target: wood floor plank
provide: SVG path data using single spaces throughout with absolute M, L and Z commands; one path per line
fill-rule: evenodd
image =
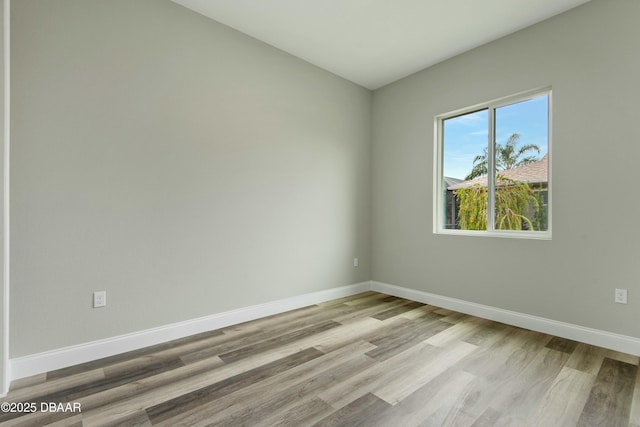
M 226 419 L 234 422 L 239 419 L 244 420 L 250 419 L 257 420 L 263 419 L 265 407 L 271 414 L 284 410 L 293 403 L 303 404 L 317 390 L 331 383 L 336 382 L 346 375 L 352 375 L 374 363 L 372 359 L 367 357 L 363 354 L 372 348 L 371 344 L 361 341 L 357 341 L 338 350 L 320 357 L 244 389 L 239 390 L 195 410 L 185 411 L 179 415 L 158 424 L 160 426 L 188 425 L 195 426 L 203 420 L 222 423 Z M 246 404 L 251 401 L 251 405 Z
M 542 426 L 549 425 L 569 426 L 577 424 L 594 383 L 596 377 L 594 375 L 564 366 L 557 376 L 541 400 L 537 409 L 531 417 L 538 424 Z
M 335 318 L 344 315 L 353 315 L 362 310 L 359 308 L 342 304 L 322 310 L 309 310 L 308 308 L 292 317 L 287 313 L 280 314 L 281 318 L 275 317 L 266 319 L 264 323 L 255 323 L 259 321 L 251 321 L 230 331 L 225 330 L 225 335 L 227 339 L 222 341 L 216 346 L 209 347 L 213 351 L 217 351 L 217 353 L 210 353 L 210 355 L 222 354 L 233 351 L 246 346 L 260 343 L 266 340 L 275 338 L 286 334 L 290 334 L 303 329 L 316 326 L 321 323 L 331 321 L 335 321 Z
M 10 392 L 6 398 L 0 399 L 0 401 L 8 401 L 19 402 L 32 401 L 43 396 L 52 394 L 64 389 L 68 389 L 104 380 L 105 377 L 103 369 L 98 368 L 79 373 L 75 375 L 67 377 L 61 377 L 53 380 L 47 381 L 45 383 L 26 386 Z
M 629 364 L 633 365 L 638 366 L 639 362 L 639 357 L 609 349 L 603 349 L 604 353 L 604 357 L 623 362 Z
M 451 324 L 437 320 L 427 320 L 424 318 L 418 318 L 410 321 L 402 327 L 394 330 L 389 334 L 384 334 L 378 338 L 371 340 L 377 347 L 366 354 L 380 362 L 396 355 L 421 342 L 451 327 Z
M 303 338 L 313 336 L 324 331 L 341 326 L 341 324 L 331 320 L 319 324 L 307 327 L 302 329 L 253 344 L 219 355 L 222 360 L 227 363 L 231 363 L 278 347 L 284 345 L 297 341 Z
M 38 412 L 23 416 L 14 417 L 1 422 L 0 423 L 3 427 L 36 427 L 52 425 L 58 425 L 65 426 L 77 424 L 78 422 L 82 422 L 82 414 L 77 414 L 58 412 L 42 412 L 38 411 Z
M 373 318 L 380 320 L 385 320 L 402 314 L 412 310 L 419 307 L 424 304 L 407 300 L 406 301 L 392 308 L 387 309 L 381 312 L 372 315 Z
M 578 422 L 578 426 L 594 426 L 598 425 L 619 426 L 628 426 L 637 373 L 638 366 L 616 360 L 605 358 L 580 418 Z
M 466 319 L 470 319 L 473 318 L 473 317 L 466 314 L 454 312 L 451 313 L 447 315 L 444 315 L 441 319 L 442 321 L 447 322 L 452 324 L 456 324 Z
M 499 340 L 505 338 L 503 337 L 513 329 L 506 324 L 491 322 L 489 322 L 479 329 L 475 330 L 473 334 L 463 339 L 464 341 L 477 346 L 485 348 L 492 346 Z
M 129 366 L 137 363 L 140 364 L 179 357 L 183 363 L 189 363 L 184 360 L 185 355 L 213 348 L 220 349 L 228 349 L 235 344 L 239 342 L 243 342 L 250 337 L 255 338 L 254 332 L 238 332 L 230 335 L 226 333 L 216 335 L 197 340 L 190 340 L 178 346 L 169 347 L 155 352 L 151 354 L 145 354 L 141 356 L 124 360 L 120 362 L 111 364 L 105 367 L 105 373 L 110 372 L 114 372 L 122 369 L 126 370 Z
M 174 371 L 166 371 L 159 374 L 99 392 L 81 397 L 75 400 L 81 404 L 82 408 L 83 420 L 87 423 L 86 418 L 91 419 L 95 413 L 101 424 L 117 423 L 118 420 L 127 418 L 133 414 L 144 410 L 144 406 L 136 407 L 136 399 L 143 399 L 147 392 L 153 394 L 154 390 L 163 390 L 163 387 L 179 388 L 182 383 L 189 383 L 191 377 L 201 378 L 199 376 L 220 367 L 220 361 L 217 357 L 210 360 L 203 360 L 195 364 L 179 368 Z M 39 426 L 46 425 L 45 421 L 51 418 L 49 414 L 38 411 L 10 421 L 5 425 L 10 426 Z M 112 407 L 125 407 L 116 416 L 110 417 L 101 413 Z M 14 396 L 10 395 L 4 400 L 11 401 L 16 401 Z M 61 380 L 70 380 L 74 377 L 70 377 L 52 381 L 57 383 Z M 237 366 L 231 368 L 231 376 L 238 368 Z M 30 397 L 24 397 L 21 401 L 29 401 Z M 134 410 L 128 410 L 133 406 Z M 88 425 L 93 424 L 90 420 Z
M 77 400 L 82 404 L 84 419 L 90 422 L 114 422 L 168 399 L 196 390 L 212 383 L 251 369 L 252 366 L 265 364 L 294 353 L 300 350 L 296 345 L 290 345 L 234 364 L 221 366 L 217 357 L 199 362 L 168 372 L 83 397 Z M 37 413 L 22 417 L 36 425 L 43 414 Z
M 160 355 L 149 355 L 118 363 L 114 365 L 106 366 L 103 369 L 105 379 L 113 379 L 145 371 L 150 371 L 152 367 L 163 368 L 161 367 L 169 368 L 173 367 L 184 366 L 185 364 L 177 354 L 172 357 L 164 354 Z
M 433 312 L 444 316 L 446 316 L 459 313 L 448 309 L 442 308 L 438 308 Z
M 144 411 L 142 411 L 133 414 L 125 419 L 119 420 L 113 423 L 101 424 L 100 427 L 148 427 L 153 426 L 151 422 Z
M 282 315 L 282 319 L 277 323 L 278 318 L 267 318 L 264 324 L 256 323 L 257 321 L 248 322 L 230 332 L 225 328 L 225 335 L 207 346 L 195 348 L 191 351 L 182 351 L 181 360 L 187 364 L 194 363 L 201 360 L 228 353 L 239 352 L 244 348 L 246 352 L 250 346 L 265 348 L 269 345 L 268 341 L 273 342 L 279 339 L 284 340 L 283 335 L 290 335 L 300 334 L 302 330 L 315 327 L 322 322 L 331 321 L 332 316 L 336 316 L 357 311 L 352 307 L 341 305 L 321 311 L 311 311 L 306 308 L 301 311 L 296 311 L 295 316 L 290 316 L 286 313 Z
M 228 336 L 232 336 L 235 334 L 242 334 L 248 332 L 254 332 L 263 329 L 270 329 L 278 326 L 285 322 L 289 323 L 298 321 L 313 315 L 324 311 L 325 309 L 317 305 L 308 306 L 292 310 L 284 313 L 280 313 L 228 326 L 220 330 Z
M 362 340 L 378 328 L 382 326 L 383 322 L 369 317 L 365 317 L 355 321 L 346 323 L 339 327 L 327 331 L 320 337 L 313 339 L 314 347 L 326 353 L 334 351 L 352 342 Z
M 362 336 L 371 332 L 381 325 L 381 321 L 365 316 L 355 320 L 329 328 L 319 328 L 315 330 L 315 334 L 300 333 L 295 336 L 293 340 L 290 335 L 281 340 L 278 345 L 282 348 L 287 341 L 292 345 L 300 348 L 300 349 L 312 346 L 326 353 L 334 350 L 349 343 L 359 340 Z M 205 357 L 209 358 L 220 353 L 223 347 L 213 347 L 209 350 L 205 350 L 194 359 L 191 359 L 191 354 L 183 357 L 182 360 L 186 357 L 190 364 Z M 266 350 L 274 346 L 265 340 L 250 340 L 255 343 L 252 348 L 243 350 L 248 351 L 259 352 L 258 349 Z M 240 343 L 234 341 L 233 346 L 236 350 L 245 349 Z M 283 336 L 280 335 L 270 339 L 276 339 Z
M 47 381 L 47 373 L 43 373 L 20 379 L 11 382 L 10 388 L 10 392 L 14 392 L 14 393 L 18 390 L 22 388 L 33 386 L 43 383 Z
M 101 368 L 121 362 L 125 362 L 139 357 L 143 357 L 150 354 L 156 354 L 165 350 L 183 346 L 186 344 L 205 341 L 205 346 L 208 338 L 218 337 L 223 335 L 222 331 L 218 330 L 214 330 L 171 341 L 140 349 L 104 358 L 78 365 L 49 372 L 47 375 L 48 380 L 65 377 L 90 370 Z
M 500 400 L 496 402 L 497 397 L 521 390 L 523 386 L 521 379 L 524 371 L 536 360 L 548 341 L 545 337 L 533 332 L 518 328 L 509 328 L 506 332 L 496 334 L 482 344 L 478 350 L 458 364 L 458 368 L 474 374 L 479 379 L 474 384 L 475 388 L 470 398 L 462 402 L 462 411 L 477 419 L 490 408 L 494 409 L 500 412 L 507 409 L 500 406 L 492 407 L 492 403 L 501 404 Z M 507 405 L 511 402 L 507 399 L 502 399 L 502 404 Z
M 371 393 L 368 393 L 351 402 L 347 405 L 327 416 L 313 425 L 315 427 L 325 427 L 344 426 L 346 425 L 354 427 L 361 426 L 369 426 L 377 420 L 381 414 L 391 406 L 386 402 Z
M 380 293 L 373 291 L 368 291 L 361 293 L 357 294 L 332 300 L 324 302 L 317 304 L 317 306 L 322 308 L 326 308 L 341 304 L 352 304 L 372 299 L 379 299 L 383 297 Z
M 632 400 L 630 415 L 630 427 L 640 427 L 640 367 L 638 367 L 636 377 L 634 392 Z
M 473 390 L 473 384 L 477 379 L 473 376 L 465 372 L 456 372 L 456 376 L 452 380 L 452 382 L 444 386 L 427 405 L 437 409 L 428 416 L 424 421 L 419 424 L 422 427 L 430 427 L 471 425 L 474 420 L 471 416 L 462 411 L 461 403 L 465 401 Z
M 461 425 L 455 420 L 461 417 L 468 417 L 460 412 L 457 402 L 463 401 L 476 377 L 468 373 L 454 369 L 449 369 L 430 382 L 417 390 L 396 405 L 389 408 L 374 421 L 370 426 L 385 427 L 390 425 L 407 426 L 417 426 L 426 423 L 430 424 L 443 422 L 444 419 L 448 419 L 450 424 L 438 424 L 442 425 Z M 442 410 L 437 419 L 428 420 L 440 410 Z
M 89 410 L 84 419 L 93 422 L 115 421 L 126 417 L 150 407 L 221 381 L 252 369 L 257 365 L 260 366 L 291 355 L 307 347 L 299 348 L 296 342 L 292 344 L 275 349 L 242 359 L 234 363 L 224 365 L 212 370 L 202 371 L 197 375 L 185 377 L 181 371 L 193 370 L 201 364 L 207 362 L 206 360 L 177 369 L 167 375 L 161 374 L 113 389 L 111 391 L 131 396 L 127 401 L 121 399 L 102 406 L 99 410 Z M 81 399 L 84 406 L 97 409 L 98 405 L 92 398 L 103 397 L 103 392 Z
M 537 353 L 543 349 L 546 344 L 544 340 L 539 340 L 539 334 L 519 328 L 509 328 L 506 333 L 494 335 L 492 339 L 479 346 L 479 350 L 461 362 L 461 368 L 479 377 L 485 378 L 491 383 L 507 382 L 518 376 L 521 371 L 536 357 Z M 526 344 L 527 348 L 523 348 Z
M 57 402 L 62 403 L 74 401 L 84 396 L 94 394 L 123 385 L 127 384 L 184 366 L 179 360 L 175 360 L 168 363 L 164 363 L 149 365 L 141 369 L 130 371 L 115 377 L 106 377 L 100 380 L 68 388 L 34 398 L 34 396 L 28 400 L 35 403 L 39 408 L 42 402 Z M 20 416 L 22 414 L 16 413 L 0 414 L 0 422 Z M 56 418 L 63 418 L 63 414 L 59 414 Z
M 273 426 L 284 427 L 288 426 L 292 427 L 307 426 L 311 426 L 335 410 L 320 398 L 315 397 L 297 404 L 287 410 L 278 412 L 278 416 L 262 420 L 256 420 L 252 422 L 252 426 L 263 427 L 269 427 Z
M 240 389 L 252 385 L 272 376 L 319 357 L 325 354 L 313 348 L 305 350 L 225 379 L 189 393 L 184 394 L 146 409 L 147 415 L 153 424 L 167 419 L 182 412 L 207 403 Z
M 394 377 L 389 379 L 384 385 L 373 390 L 374 394 L 392 405 L 396 404 L 429 382 L 449 368 L 454 365 L 477 349 L 477 346 L 461 341 L 452 344 L 446 348 L 440 353 L 439 357 L 432 359 L 424 359 L 417 361 L 413 369 L 409 370 L 406 369 L 396 373 Z
M 587 344 L 579 343 L 571 355 L 565 366 L 567 367 L 576 369 L 580 371 L 594 375 L 597 375 L 604 360 L 605 351 L 601 348 Z
M 333 320 L 338 316 L 361 311 L 361 307 L 344 304 L 339 304 L 325 308 L 314 305 L 295 310 L 266 317 L 227 327 L 222 330 L 227 337 L 236 340 L 236 337 L 255 342 L 270 338 L 320 323 L 329 320 Z
M 474 335 L 478 329 L 491 321 L 474 317 L 460 322 L 453 325 L 444 331 L 426 340 L 427 343 L 436 346 L 443 347 L 452 342 L 458 341 L 462 341 Z
M 400 306 L 405 303 L 403 299 L 396 299 L 390 302 L 382 302 L 379 300 L 374 301 L 370 304 L 364 304 L 356 306 L 358 311 L 356 311 L 332 318 L 337 322 L 344 324 L 358 321 L 365 317 L 371 317 L 376 314 L 394 307 Z
M 196 340 L 188 340 L 180 345 L 172 346 L 168 346 L 152 353 L 146 353 L 139 355 L 134 355 L 130 358 L 115 361 L 112 363 L 104 366 L 105 375 L 117 375 L 118 372 L 126 371 L 135 368 L 135 366 L 142 366 L 167 360 L 179 358 L 184 363 L 188 363 L 183 360 L 183 355 L 201 351 L 213 347 L 223 346 L 230 342 L 234 342 L 242 338 L 242 336 L 236 335 L 230 337 L 226 334 L 222 333 Z
M 471 427 L 493 427 L 497 426 L 499 420 L 502 414 L 489 406 L 471 425 Z
M 374 293 L 376 294 L 371 295 L 345 302 L 344 304 L 349 305 L 357 306 L 362 309 L 373 306 L 378 306 L 392 302 L 398 301 L 401 299 L 395 298 L 390 299 L 388 295 L 383 294 L 379 293 Z
M 81 414 L 76 414 L 76 415 L 54 422 L 46 424 L 47 427 L 83 427 L 82 416 Z M 148 423 L 145 427 L 150 425 Z M 102 427 L 108 427 L 107 425 Z M 141 427 L 145 425 L 141 425 Z
M 434 360 L 443 352 L 443 349 L 427 344 L 423 342 L 385 361 L 385 364 L 375 364 L 370 368 L 320 393 L 319 397 L 324 400 L 335 408 L 339 409 L 365 394 L 377 390 L 406 371 L 414 372 L 405 368 L 425 361 Z
M 369 358 L 363 355 L 359 355 L 342 364 L 335 366 L 324 373 L 313 377 L 306 381 L 297 384 L 268 399 L 260 405 L 254 410 L 249 413 L 242 411 L 243 418 L 250 420 L 246 425 L 251 425 L 256 422 L 263 422 L 265 426 L 276 425 L 283 421 L 288 415 L 292 411 L 304 405 L 309 401 L 316 399 L 320 390 L 329 388 L 335 384 L 372 366 L 373 361 Z M 236 423 L 232 425 L 240 425 Z
M 276 323 L 272 325 L 261 325 L 261 329 L 264 331 L 273 332 L 290 332 L 295 329 L 301 329 L 310 326 L 316 325 L 322 322 L 331 320 L 336 321 L 335 319 L 341 316 L 353 314 L 356 315 L 366 309 L 356 305 L 341 304 L 314 312 L 295 320 L 289 319 L 281 319 L 280 323 Z
M 529 419 L 533 419 L 533 415 L 540 401 L 545 395 L 562 369 L 570 355 L 559 351 L 543 348 L 536 356 L 509 384 L 509 392 L 496 394 L 490 406 L 498 409 L 505 415 L 524 422 Z
M 435 318 L 436 317 L 442 318 L 444 316 L 433 313 L 437 308 L 437 307 L 430 305 L 424 304 L 416 308 L 407 312 L 400 314 L 400 316 L 406 318 L 410 320 L 421 317 L 424 317 L 429 315 Z
M 578 342 L 558 337 L 553 337 L 549 342 L 546 347 L 554 350 L 564 352 L 570 354 L 572 354 L 578 344 Z
M 495 427 L 548 427 L 546 426 L 536 426 L 533 420 L 524 420 L 516 418 L 510 416 L 502 415 L 496 422 Z

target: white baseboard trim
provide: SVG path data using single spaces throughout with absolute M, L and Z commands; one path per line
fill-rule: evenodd
M 26 377 L 87 362 L 197 334 L 260 318 L 367 291 L 371 289 L 371 281 L 329 289 L 238 309 L 173 324 L 101 340 L 12 359 L 10 361 L 11 381 Z
M 371 290 L 419 302 L 444 308 L 471 315 L 560 337 L 630 354 L 640 357 L 640 339 L 633 337 L 585 327 L 512 311 L 502 309 L 466 301 L 384 283 L 372 281 Z
M 634 355 L 640 356 L 640 339 L 516 312 L 375 281 L 368 281 L 352 285 L 334 288 L 215 314 L 195 319 L 119 336 L 12 359 L 10 361 L 11 381 L 42 373 L 71 366 L 197 334 L 331 300 L 371 290 L 456 311 L 467 314 L 614 350 Z

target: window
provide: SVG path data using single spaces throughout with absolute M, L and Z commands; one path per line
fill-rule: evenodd
M 446 114 L 436 117 L 435 195 L 434 232 L 444 234 L 487 235 L 509 237 L 551 238 L 550 125 L 551 90 L 545 90 L 505 98 Z

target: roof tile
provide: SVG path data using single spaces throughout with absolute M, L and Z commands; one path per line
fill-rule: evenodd
M 524 165 L 516 168 L 500 171 L 497 173 L 507 178 L 516 181 L 522 181 L 530 183 L 546 183 L 548 180 L 548 153 L 541 160 Z M 477 184 L 481 186 L 487 186 L 487 175 L 470 180 L 461 182 L 447 187 L 447 190 L 455 190 L 470 187 Z

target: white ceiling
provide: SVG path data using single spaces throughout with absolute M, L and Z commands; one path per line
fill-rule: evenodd
M 369 89 L 375 89 L 451 57 L 585 3 L 590 0 L 173 0 L 173 1 Z

